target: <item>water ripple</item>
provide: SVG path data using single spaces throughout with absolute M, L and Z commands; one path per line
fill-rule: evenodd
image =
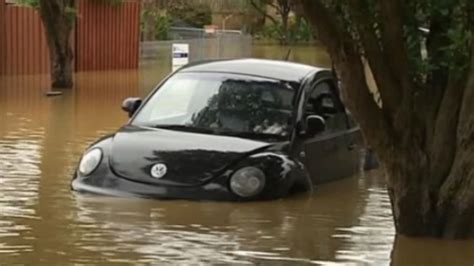
M 368 193 L 364 210 L 362 214 L 358 219 L 358 224 L 353 226 L 348 227 L 338 228 L 338 233 L 334 234 L 333 237 L 343 239 L 348 243 L 347 248 L 342 249 L 337 252 L 336 257 L 338 260 L 369 264 L 379 264 L 387 263 L 390 259 L 390 254 L 395 236 L 391 211 L 390 201 L 385 188 L 372 187 L 367 189 Z
M 38 196 L 39 178 L 41 174 L 40 164 L 41 156 L 40 152 L 41 148 L 41 138 L 43 134 L 43 129 L 34 130 L 30 129 L 29 131 L 21 131 L 11 132 L 0 140 L 0 236 L 0 253 L 5 254 L 14 254 L 20 250 L 27 251 L 32 250 L 32 243 L 30 241 L 23 245 L 3 243 L 2 239 L 8 239 L 22 237 L 20 235 L 31 232 L 31 227 L 20 221 L 25 220 L 33 220 L 38 219 L 35 208 L 37 204 Z M 25 133 L 30 134 L 25 136 Z

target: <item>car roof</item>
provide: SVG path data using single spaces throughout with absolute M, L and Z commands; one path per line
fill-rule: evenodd
M 246 58 L 244 59 L 231 59 L 206 61 L 188 64 L 188 65 L 180 69 L 180 72 L 208 72 L 229 73 L 264 77 L 291 82 L 295 82 L 300 83 L 307 75 L 321 71 L 328 71 L 328 68 L 320 68 L 312 66 L 296 63 L 284 61 L 261 59 Z

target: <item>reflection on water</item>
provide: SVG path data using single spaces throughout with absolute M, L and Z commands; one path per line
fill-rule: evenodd
M 164 263 L 183 264 L 217 263 L 222 264 L 269 264 L 273 265 L 304 264 L 331 265 L 337 263 L 348 264 L 439 265 L 471 265 L 474 261 L 474 242 L 441 241 L 421 239 L 395 238 L 389 203 L 382 175 L 377 172 L 351 178 L 317 188 L 314 193 L 276 201 L 238 204 L 230 203 L 143 200 L 110 198 L 76 195 L 69 190 L 70 178 L 83 151 L 94 139 L 115 129 L 127 121 L 126 114 L 119 109 L 122 99 L 128 96 L 144 95 L 167 72 L 166 67 L 158 68 L 147 65 L 140 71 L 81 73 L 76 76 L 76 87 L 58 98 L 45 98 L 41 93 L 47 86 L 47 76 L 15 77 L 0 77 L 0 264 L 31 264 L 44 265 L 121 263 L 160 264 Z

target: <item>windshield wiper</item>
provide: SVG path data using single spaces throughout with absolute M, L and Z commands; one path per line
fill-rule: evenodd
M 152 127 L 162 129 L 191 132 L 199 133 L 212 134 L 228 136 L 247 138 L 254 139 L 276 139 L 280 140 L 285 139 L 288 137 L 281 135 L 268 133 L 250 132 L 225 131 L 221 131 L 217 129 L 216 130 L 209 128 L 196 127 L 191 125 L 169 124 L 156 124 L 150 126 Z
M 191 132 L 202 133 L 214 134 L 215 132 L 214 130 L 207 128 L 196 127 L 191 125 L 168 124 L 167 124 L 159 124 L 151 126 L 155 128 L 174 130 Z
M 219 134 L 225 135 L 228 136 L 232 136 L 245 138 L 262 139 L 285 139 L 288 137 L 286 136 L 274 134 L 265 133 L 251 132 L 237 132 L 227 131 L 219 132 Z

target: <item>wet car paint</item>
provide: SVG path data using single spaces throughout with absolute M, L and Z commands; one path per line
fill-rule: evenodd
M 211 170 L 193 169 L 205 179 L 195 179 L 196 183 L 191 183 L 182 176 L 166 175 L 161 179 L 155 179 L 149 173 L 150 166 L 156 163 L 163 162 L 170 166 L 174 165 L 169 161 L 162 158 L 152 159 L 143 158 L 143 152 L 136 150 L 128 150 L 126 157 L 131 158 L 137 156 L 138 160 L 146 164 L 141 167 L 129 167 L 130 171 L 122 175 L 113 165 L 115 135 L 111 135 L 91 146 L 95 148 L 100 148 L 103 153 L 103 158 L 99 167 L 89 176 L 81 176 L 77 171 L 71 186 L 75 191 L 114 196 L 130 196 L 167 199 L 171 198 L 209 200 L 239 200 L 272 199 L 277 198 L 289 193 L 291 188 L 297 186 L 306 190 L 311 189 L 311 182 L 309 176 L 305 174 L 303 166 L 300 162 L 291 159 L 281 151 L 288 145 L 263 143 L 223 136 L 231 143 L 237 141 L 243 143 L 247 141 L 252 144 L 246 146 L 254 149 L 246 149 L 245 145 L 235 145 L 226 147 L 234 147 L 235 151 L 209 151 L 217 154 L 220 159 L 212 163 L 211 167 L 222 163 L 225 167 L 219 169 L 207 168 Z M 233 194 L 229 188 L 229 177 L 237 170 L 245 166 L 254 166 L 264 170 L 267 177 L 265 189 L 257 197 L 243 198 Z M 185 153 L 175 148 L 176 159 L 184 155 L 201 156 L 200 151 Z M 188 172 L 190 167 L 203 167 L 198 165 L 192 165 L 176 161 L 177 166 Z M 128 145 L 139 147 L 150 147 L 131 141 Z M 205 167 L 209 167 L 209 156 L 202 158 Z M 136 128 L 131 129 L 127 126 L 122 129 L 117 134 L 131 130 L 136 132 Z M 120 158 L 124 162 L 129 159 L 125 158 Z M 218 141 L 211 145 L 219 144 Z M 152 129 L 140 129 L 146 131 Z M 193 172 L 189 172 L 191 178 Z M 219 146 L 221 149 L 226 146 Z
M 113 145 L 110 160 L 111 168 L 120 176 L 139 182 L 146 182 L 159 185 L 188 186 L 200 185 L 224 171 L 232 164 L 254 152 L 270 145 L 269 143 L 232 137 L 213 135 L 143 127 L 127 126 L 118 131 L 113 138 Z M 167 165 L 168 170 L 165 176 L 159 179 L 150 178 L 150 171 L 152 166 L 159 163 L 163 163 Z

